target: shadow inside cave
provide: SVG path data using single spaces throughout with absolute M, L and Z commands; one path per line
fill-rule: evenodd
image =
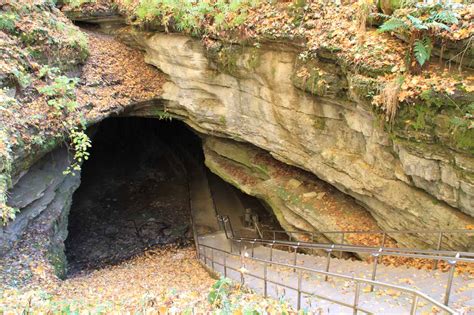
M 190 165 L 204 167 L 204 159 L 200 138 L 182 122 L 132 117 L 108 118 L 90 129 L 93 140 L 90 158 L 82 167 L 81 184 L 74 195 L 68 221 L 68 237 L 66 241 L 66 250 L 69 276 L 85 271 L 121 262 L 151 247 L 172 244 L 183 246 L 192 244 L 192 235 L 189 184 Z M 214 185 L 224 185 L 238 195 L 245 204 L 252 204 L 254 208 L 261 208 L 258 200 L 243 193 L 207 171 L 207 177 L 212 176 Z

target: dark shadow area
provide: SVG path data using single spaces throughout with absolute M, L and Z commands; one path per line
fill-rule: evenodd
M 104 121 L 95 127 L 90 160 L 84 163 L 81 177 L 81 185 L 74 195 L 69 220 L 69 235 L 66 241 L 66 250 L 70 274 L 80 270 L 100 267 L 104 265 L 119 262 L 132 256 L 151 246 L 175 243 L 180 245 L 187 244 L 190 234 L 190 222 L 189 199 L 186 170 L 183 161 L 183 150 L 202 163 L 203 159 L 200 139 L 180 121 L 160 121 L 156 119 L 134 118 L 112 118 Z
M 69 275 L 121 262 L 151 247 L 172 244 L 182 246 L 193 244 L 192 237 L 189 185 L 188 174 L 195 174 L 191 168 L 200 167 L 204 168 L 204 160 L 200 138 L 182 122 L 176 121 L 128 117 L 130 118 L 109 118 L 91 129 L 93 141 L 90 160 L 85 162 L 82 168 L 80 188 L 75 192 L 69 217 L 68 236 L 66 243 L 66 251 Z M 263 208 L 257 199 L 247 196 L 218 177 L 208 173 L 213 179 L 213 185 L 227 187 L 220 190 L 229 190 L 248 207 L 259 209 Z

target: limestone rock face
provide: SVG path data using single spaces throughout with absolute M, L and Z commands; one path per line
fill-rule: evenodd
M 233 55 L 222 56 L 223 50 L 219 52 L 220 59 L 210 58 L 209 54 L 199 41 L 185 36 L 161 34 L 135 33 L 131 34 L 145 51 L 146 61 L 158 68 L 169 76 L 170 82 L 164 85 L 165 109 L 203 134 L 216 135 L 250 143 L 271 153 L 276 159 L 308 171 L 356 199 L 368 209 L 380 227 L 387 230 L 416 229 L 446 229 L 463 228 L 474 223 L 473 186 L 474 157 L 441 148 L 435 150 L 432 145 L 423 145 L 399 139 L 392 139 L 382 128 L 368 105 L 359 99 L 355 85 L 356 79 L 328 61 L 321 62 L 321 68 L 332 69 L 326 87 L 319 88 L 315 96 L 296 88 L 294 82 L 297 50 L 289 45 L 265 44 L 260 48 L 239 46 Z
M 55 260 L 60 259 L 52 263 L 64 264 L 62 257 L 64 244 L 67 234 L 67 218 L 73 194 L 80 182 L 80 176 L 63 175 L 63 171 L 67 168 L 70 162 L 70 157 L 66 148 L 59 148 L 45 156 L 33 166 L 16 179 L 13 188 L 9 191 L 8 205 L 20 209 L 15 219 L 0 229 L 0 257 L 4 255 L 23 235 L 28 229 L 32 233 L 44 234 L 49 242 L 48 249 Z

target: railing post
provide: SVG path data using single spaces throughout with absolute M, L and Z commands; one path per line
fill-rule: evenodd
M 242 253 L 242 240 L 238 240 L 239 248 L 239 255 L 243 254 Z
M 227 264 L 226 266 L 227 261 L 226 256 L 227 256 L 225 252 L 223 255 L 223 263 L 224 267 L 223 265 L 224 271 L 224 277 L 227 278 Z
M 334 245 L 334 243 L 329 250 L 328 248 L 327 250 L 326 250 L 328 254 L 327 255 L 327 259 L 325 271 L 328 272 L 329 272 L 330 265 L 331 253 L 333 251 Z M 328 275 L 325 275 L 324 281 L 328 281 Z
M 267 264 L 268 263 L 264 262 L 264 274 L 263 278 L 264 282 L 264 297 L 267 298 Z
M 293 264 L 296 268 L 297 265 L 297 251 L 300 244 L 298 241 L 298 246 L 293 246 L 294 250 L 294 255 Z M 294 270 L 296 273 L 296 269 L 295 267 Z
M 276 233 L 277 232 L 273 231 L 273 240 L 276 240 Z
M 206 247 L 203 247 L 204 251 L 204 258 L 205 264 L 207 267 L 207 258 L 206 251 Z
M 438 252 L 441 248 L 443 233 L 444 232 L 440 232 L 438 236 L 437 246 L 436 248 Z M 433 269 L 436 270 L 438 266 L 440 260 L 439 259 L 434 261 Z
M 410 315 L 415 315 L 417 310 L 418 300 L 418 295 L 415 294 L 413 297 L 412 305 L 410 313 Z
M 452 286 L 454 275 L 456 265 L 457 261 L 456 259 L 459 258 L 460 254 L 458 252 L 455 257 L 456 258 L 452 260 L 448 260 L 448 262 L 450 266 L 447 285 L 446 290 L 444 301 L 444 303 L 447 307 L 449 304 L 449 300 Z
M 270 244 L 270 254 L 269 261 L 273 261 L 273 247 L 275 243 L 275 242 L 274 240 L 272 244 Z
M 371 279 L 373 281 L 375 281 L 376 277 L 377 267 L 380 254 L 382 252 L 382 248 L 380 248 L 378 252 L 374 253 L 372 253 L 373 258 L 374 256 L 373 269 Z M 374 287 L 372 284 L 370 287 L 370 292 L 373 292 L 374 288 Z
M 241 263 L 241 267 L 239 271 L 240 271 L 241 281 L 241 285 L 244 285 L 244 274 L 243 274 L 245 267 L 244 259 L 244 255 L 242 254 L 240 255 L 241 259 L 240 257 Z
M 386 236 L 387 235 L 386 232 L 383 232 L 382 238 L 382 242 L 380 247 L 383 248 L 385 246 Z
M 341 245 L 342 245 L 344 244 L 345 234 L 343 231 L 341 235 L 342 236 L 341 239 Z M 339 257 L 342 258 L 343 256 L 343 252 L 341 249 Z
M 314 232 L 311 232 L 311 243 L 314 243 L 314 238 L 315 240 L 314 236 Z M 311 250 L 312 251 L 312 255 L 314 255 L 315 251 L 313 247 Z
M 250 243 L 252 244 L 251 251 L 251 256 L 253 259 L 254 255 L 254 249 L 256 240 L 255 240 Z
M 214 264 L 214 250 L 215 249 L 211 248 L 211 263 L 212 269 L 213 271 L 215 267 Z
M 225 216 L 224 218 L 224 222 L 228 223 L 229 224 L 229 228 L 231 233 L 231 237 L 234 238 L 235 236 L 234 230 L 231 222 L 228 216 Z
M 353 308 L 353 314 L 356 315 L 358 313 L 358 309 L 360 294 L 360 283 L 358 282 L 356 282 L 356 286 L 354 299 Z
M 297 294 L 297 310 L 299 311 L 301 308 L 301 295 L 302 277 L 302 271 L 300 270 L 299 269 L 298 273 Z

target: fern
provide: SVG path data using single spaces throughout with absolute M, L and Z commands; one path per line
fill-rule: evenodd
M 408 18 L 412 24 L 415 29 L 420 30 L 428 30 L 428 26 L 420 19 L 411 15 L 407 15 Z
M 428 37 L 424 37 L 424 38 L 420 40 L 416 40 L 414 43 L 413 49 L 415 57 L 419 64 L 422 66 L 426 63 L 425 62 L 429 60 L 431 56 L 432 45 L 431 41 Z
M 438 29 L 436 28 L 442 29 L 448 31 L 450 31 L 450 27 L 443 23 L 439 23 L 439 22 L 434 21 L 432 22 L 426 23 L 427 27 L 433 29 Z
M 378 30 L 378 32 L 385 32 L 394 31 L 398 29 L 407 29 L 408 27 L 404 20 L 398 18 L 392 17 L 381 25 Z
M 458 14 L 452 11 L 448 10 L 443 10 L 439 12 L 433 15 L 432 15 L 431 19 L 436 22 L 438 22 L 446 24 L 458 24 L 459 20 L 458 19 Z

